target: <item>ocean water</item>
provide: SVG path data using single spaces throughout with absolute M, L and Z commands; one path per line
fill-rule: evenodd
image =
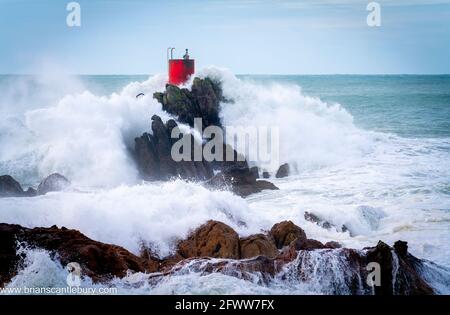
M 235 102 L 223 104 L 221 116 L 225 125 L 279 126 L 281 161 L 296 165 L 296 173 L 284 179 L 270 178 L 281 190 L 263 192 L 243 199 L 225 191 L 209 191 L 200 184 L 178 180 L 170 182 L 141 182 L 129 153 L 135 137 L 150 129 L 150 117 L 156 113 L 166 120 L 170 117 L 152 97 L 152 92 L 164 90 L 166 75 L 140 76 L 0 76 L 0 173 L 12 175 L 25 186 L 36 186 L 42 178 L 53 172 L 64 174 L 73 182 L 72 190 L 31 198 L 0 198 L 0 222 L 15 223 L 30 227 L 55 225 L 78 229 L 95 240 L 117 244 L 137 253 L 142 242 L 149 242 L 161 256 L 171 253 L 177 239 L 184 237 L 194 228 L 211 218 L 230 224 L 242 236 L 270 229 L 275 222 L 290 219 L 303 228 L 309 237 L 323 241 L 336 240 L 347 246 L 361 249 L 382 240 L 390 244 L 399 239 L 407 241 L 412 254 L 441 266 L 449 274 L 450 254 L 450 76 L 263 76 L 235 75 L 226 70 L 212 67 L 199 71 L 198 76 L 212 76 L 222 81 L 225 96 Z M 156 284 L 150 284 L 146 275 L 136 274 L 110 283 L 124 293 L 264 293 L 299 293 L 330 294 L 329 282 L 323 281 L 312 283 L 274 281 L 268 285 L 217 274 L 205 276 L 195 272 L 185 271 Z M 29 251 L 29 265 L 9 285 L 27 284 L 56 286 L 61 284 L 68 273 L 43 251 Z M 324 229 L 304 219 L 305 211 L 312 212 L 333 224 L 337 228 Z M 344 270 L 335 270 L 325 278 L 338 280 L 345 276 Z M 436 285 L 444 293 L 450 290 L 448 279 Z M 135 95 L 141 92 L 146 95 L 136 100 Z M 341 232 L 342 224 L 349 228 L 348 232 Z M 319 265 L 324 257 L 313 257 Z M 84 285 L 95 286 L 88 279 Z M 244 228 L 239 221 L 247 222 Z

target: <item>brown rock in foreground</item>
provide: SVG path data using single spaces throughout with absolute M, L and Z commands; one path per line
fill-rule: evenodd
M 294 241 L 299 239 L 302 240 L 306 240 L 307 238 L 305 232 L 301 228 L 297 226 L 291 221 L 283 221 L 276 224 L 272 228 L 269 234 L 274 238 L 276 247 L 280 249 L 285 246 L 290 245 Z
M 119 246 L 98 242 L 90 239 L 78 231 L 54 226 L 47 228 L 36 228 L 30 229 L 22 227 L 18 225 L 0 224 L 0 285 L 8 281 L 14 276 L 21 259 L 16 252 L 18 242 L 23 244 L 31 248 L 41 248 L 49 251 L 51 255 L 57 257 L 64 266 L 71 262 L 76 262 L 80 264 L 83 274 L 89 276 L 95 281 L 101 281 L 110 279 L 113 276 L 121 277 L 125 276 L 128 270 L 139 272 L 153 272 L 157 270 L 160 262 L 155 258 L 149 257 L 145 259 L 136 256 L 125 249 Z
M 311 239 L 307 239 L 302 229 L 289 221 L 284 221 L 274 225 L 270 233 L 278 238 L 274 240 L 270 236 L 259 234 L 240 239 L 232 228 L 218 221 L 209 221 L 197 229 L 185 240 L 179 243 L 178 252 L 163 260 L 155 258 L 149 249 L 139 258 L 120 246 L 101 243 L 90 239 L 77 231 L 58 227 L 28 229 L 18 225 L 0 224 L 0 287 L 11 280 L 20 268 L 23 258 L 17 251 L 17 241 L 25 244 L 32 248 L 42 248 L 50 252 L 53 258 L 60 260 L 64 266 L 71 262 L 77 262 L 81 265 L 83 274 L 89 276 L 95 281 L 108 281 L 112 276 L 121 277 L 125 276 L 127 271 L 154 273 L 148 277 L 155 283 L 166 276 L 178 272 L 222 273 L 231 276 L 265 285 L 271 283 L 276 276 L 277 286 L 282 281 L 316 284 L 323 284 L 323 289 L 330 294 L 368 294 L 387 295 L 398 294 L 403 295 L 434 294 L 434 290 L 422 276 L 426 266 L 423 262 L 407 252 L 407 242 L 397 241 L 393 248 L 380 241 L 377 246 L 360 250 L 345 248 L 337 248 L 335 243 L 329 241 L 326 245 Z M 381 266 L 381 285 L 372 287 L 366 280 L 372 272 L 365 267 L 374 262 Z M 289 244 L 277 255 L 274 241 L 282 245 Z M 248 259 L 239 260 L 240 256 Z M 211 259 L 211 257 L 228 259 Z
M 241 258 L 243 259 L 255 257 L 260 256 L 265 256 L 269 258 L 274 258 L 278 255 L 278 251 L 274 243 L 270 238 L 263 234 L 252 235 L 247 237 L 240 240 L 240 244 Z
M 186 240 L 179 242 L 177 251 L 183 258 L 198 257 L 205 257 L 240 259 L 239 244 L 239 236 L 231 227 L 221 222 L 211 220 L 197 228 Z

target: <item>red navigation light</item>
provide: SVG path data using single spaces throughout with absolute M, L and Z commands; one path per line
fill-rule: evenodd
M 187 48 L 185 54 L 182 59 L 173 59 L 172 52 L 174 48 L 168 48 L 168 53 L 170 50 L 171 54 L 170 60 L 168 57 L 169 79 L 169 84 L 179 85 L 185 83 L 189 78 L 195 71 L 195 64 L 194 60 L 189 58 L 188 52 Z

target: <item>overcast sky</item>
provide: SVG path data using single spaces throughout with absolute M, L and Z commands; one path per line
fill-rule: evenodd
M 69 28 L 66 23 L 66 5 L 71 1 L 59 0 L 0 0 L 0 73 L 33 73 L 44 72 L 53 67 L 74 74 L 152 74 L 166 71 L 166 48 L 170 46 L 176 47 L 176 55 L 180 56 L 185 48 L 189 48 L 199 67 L 214 65 L 228 68 L 237 74 L 341 74 L 364 73 L 450 73 L 450 1 L 418 0 L 380 0 L 381 10 L 381 27 L 369 27 L 366 22 L 368 1 L 354 0 L 171 0 L 157 1 L 131 0 L 77 0 L 81 7 L 81 27 Z

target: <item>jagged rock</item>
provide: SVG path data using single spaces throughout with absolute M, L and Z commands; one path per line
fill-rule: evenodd
M 22 227 L 18 225 L 4 224 L 0 224 L 0 286 L 11 279 L 15 275 L 23 257 L 18 255 L 16 250 L 18 242 L 30 248 L 41 248 L 48 251 L 61 262 L 64 266 L 71 262 L 76 262 L 80 264 L 83 274 L 89 276 L 95 281 L 105 281 L 114 276 L 121 277 L 125 276 L 128 270 L 139 272 L 154 272 L 158 269 L 159 261 L 151 256 L 144 259 L 136 256 L 119 246 L 102 243 L 89 239 L 78 231 L 54 226 L 47 228 L 35 228 L 31 229 Z
M 407 255 L 408 247 L 407 242 L 399 240 L 395 242 L 393 247 L 394 247 L 395 252 L 401 257 L 406 257 Z
M 176 167 L 175 162 L 172 158 L 171 153 L 171 149 L 172 145 L 169 133 L 165 125 L 159 116 L 153 114 L 152 118 L 152 127 L 153 135 L 152 139 L 154 140 L 155 151 L 159 165 L 159 170 L 160 178 L 167 179 L 176 176 Z
M 7 175 L 3 175 L 1 176 L 0 177 L 0 197 L 20 197 L 24 195 L 24 192 L 21 186 L 12 176 Z
M 282 164 L 277 171 L 275 176 L 276 178 L 280 178 L 287 177 L 288 176 L 290 171 L 290 167 L 288 163 L 284 163 L 286 164 Z
M 135 157 L 137 165 L 141 175 L 148 180 L 155 180 L 160 178 L 159 163 L 158 158 L 156 154 L 156 149 L 152 140 L 153 136 L 145 132 L 141 137 L 135 138 Z
M 0 198 L 3 197 L 32 197 L 37 195 L 37 194 L 36 190 L 31 187 L 30 187 L 25 191 L 23 190 L 21 186 L 12 176 L 8 175 L 3 175 L 1 176 L 0 177 Z
M 37 190 L 37 194 L 39 195 L 43 195 L 49 192 L 58 191 L 60 191 L 66 189 L 69 185 L 70 187 L 70 181 L 66 178 L 58 173 L 54 173 L 45 178 L 39 185 Z
M 141 137 L 135 138 L 135 158 L 137 166 L 143 178 L 147 180 L 165 180 L 175 177 L 179 177 L 184 179 L 205 181 L 208 186 L 221 189 L 230 189 L 235 193 L 243 197 L 268 189 L 279 189 L 268 181 L 256 181 L 259 176 L 259 171 L 257 167 L 250 169 L 244 157 L 226 143 L 217 144 L 211 148 L 216 155 L 213 161 L 207 160 L 203 157 L 199 162 L 194 156 L 194 142 L 197 148 L 205 149 L 205 144 L 196 144 L 193 135 L 185 135 L 178 133 L 180 138 L 176 139 L 171 138 L 172 132 L 178 125 L 174 120 L 170 120 L 164 125 L 160 117 L 153 115 L 152 120 L 152 134 L 144 133 Z M 221 102 L 228 102 L 223 97 L 220 83 L 208 78 L 194 78 L 191 90 L 168 84 L 165 91 L 154 93 L 154 98 L 160 102 L 164 110 L 173 115 L 177 116 L 178 121 L 194 126 L 194 118 L 202 118 L 202 129 L 213 125 L 222 128 L 219 116 Z M 191 148 L 181 147 L 186 156 L 191 156 L 189 160 L 174 161 L 170 153 L 173 146 L 181 137 L 191 137 Z M 221 153 L 213 150 L 221 150 Z M 185 153 L 184 150 L 191 150 Z
M 271 228 L 269 235 L 275 240 L 275 244 L 278 249 L 282 248 L 285 246 L 289 245 L 294 241 L 298 240 L 305 241 L 307 238 L 305 232 L 291 221 L 283 221 L 276 224 Z
M 182 241 L 178 244 L 177 251 L 183 258 L 196 257 L 204 257 L 225 258 L 240 259 L 239 246 L 239 236 L 231 227 L 221 222 L 211 220 L 206 223 L 194 231 L 186 240 Z
M 407 249 L 406 242 L 397 241 L 397 250 L 403 255 L 397 255 L 393 248 L 392 248 L 380 240 L 376 247 L 367 249 L 367 253 L 365 257 L 365 263 L 375 262 L 380 265 L 381 286 L 374 286 L 374 291 L 376 295 L 395 295 L 400 294 L 405 295 L 428 295 L 434 293 L 433 289 L 424 281 L 419 271 L 423 262 L 406 252 Z M 395 259 L 393 255 L 397 256 Z
M 171 139 L 172 130 L 178 126 L 174 120 L 168 120 L 165 125 L 159 116 L 153 114 L 152 119 L 152 135 L 145 133 L 142 136 L 135 139 L 135 157 L 136 163 L 141 174 L 146 180 L 165 180 L 176 177 L 193 180 L 205 180 L 213 176 L 213 170 L 211 164 L 204 160 L 200 161 L 195 161 L 193 156 L 194 136 L 188 135 L 191 137 L 190 160 L 186 161 L 175 161 L 172 156 L 171 150 L 174 143 L 180 139 Z M 180 138 L 183 136 L 181 133 Z
M 257 234 L 253 235 L 240 239 L 240 246 L 241 258 L 245 259 L 246 258 L 250 258 L 258 256 L 265 256 L 269 258 L 273 258 L 277 256 L 278 251 L 273 241 L 264 234 Z
M 180 122 L 194 126 L 194 118 L 201 118 L 203 129 L 211 125 L 217 126 L 221 126 L 219 115 L 220 109 L 220 102 L 225 100 L 222 95 L 222 90 L 220 84 L 208 78 L 201 79 L 195 77 L 191 89 L 191 90 L 180 88 L 174 85 L 167 84 L 165 92 L 161 93 L 154 93 L 154 98 L 162 104 L 163 110 L 178 117 Z

